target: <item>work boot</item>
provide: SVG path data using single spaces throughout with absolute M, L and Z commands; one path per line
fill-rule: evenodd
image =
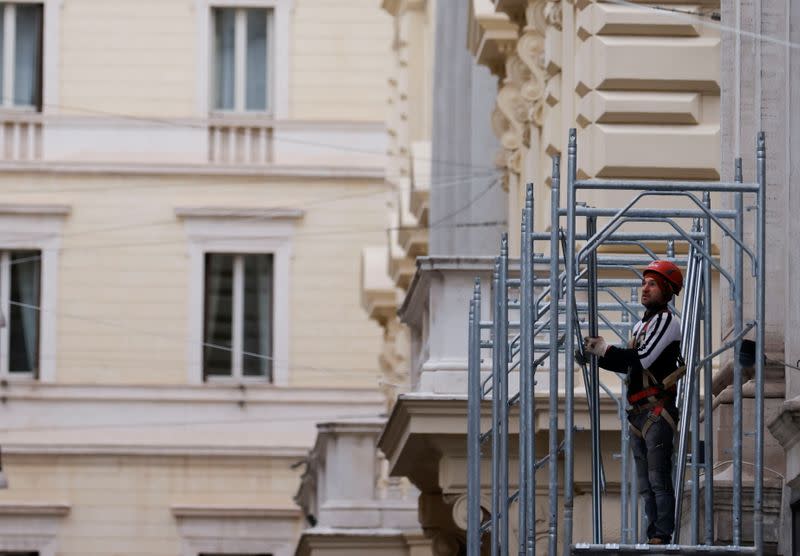
M 668 543 L 663 539 L 659 537 L 654 537 L 649 539 L 647 544 L 652 545 L 664 545 Z

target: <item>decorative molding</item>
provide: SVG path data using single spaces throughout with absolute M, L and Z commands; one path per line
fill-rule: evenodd
M 29 215 L 52 216 L 60 216 L 65 217 L 69 215 L 71 211 L 70 205 L 48 204 L 39 205 L 35 204 L 25 204 L 5 203 L 0 205 L 0 215 Z
M 519 34 L 519 26 L 511 20 L 507 14 L 500 12 L 495 12 L 491 3 L 486 0 L 472 1 L 472 8 L 469 13 L 468 32 L 468 47 L 479 64 L 488 67 L 493 74 L 504 77 L 506 58 L 513 53 Z
M 794 446 L 800 438 L 800 397 L 795 397 L 784 402 L 781 410 L 767 426 L 771 433 L 779 442 L 784 449 L 787 450 Z
M 542 127 L 546 90 L 547 74 L 544 55 L 546 30 L 548 25 L 545 10 L 547 3 L 543 0 L 531 0 L 526 10 L 526 25 L 517 44 L 517 54 L 527 67 L 528 73 L 525 80 L 520 89 L 522 96 L 530 104 L 528 120 L 538 127 Z
M 318 166 L 300 165 L 282 165 L 246 166 L 236 167 L 205 164 L 161 164 L 139 163 L 64 162 L 35 161 L 37 162 L 0 162 L 0 173 L 105 175 L 114 174 L 130 175 L 181 176 L 216 176 L 225 177 L 232 176 L 255 177 L 293 178 L 304 179 L 308 178 L 338 180 L 344 179 L 355 180 L 383 181 L 385 170 L 382 166 L 344 166 L 322 165 Z
M 279 508 L 267 506 L 235 506 L 213 505 L 184 505 L 178 504 L 171 507 L 172 514 L 176 517 L 216 517 L 241 518 L 295 519 L 300 517 L 301 513 L 299 508 L 294 507 L 290 508 Z
M 6 553 L 29 552 L 34 551 L 40 556 L 55 556 L 59 551 L 58 538 L 61 521 L 70 512 L 70 505 L 66 503 L 28 502 L 18 502 L 8 501 L 0 503 L 0 552 Z
M 200 217 L 219 218 L 239 218 L 275 220 L 281 220 L 285 219 L 294 220 L 301 219 L 305 215 L 305 211 L 301 209 L 274 207 L 276 208 L 231 208 L 209 207 L 179 207 L 174 210 L 177 217 L 184 218 Z
M 5 455 L 68 456 L 114 456 L 205 457 L 268 458 L 275 458 L 295 460 L 303 457 L 307 452 L 305 448 L 299 447 L 273 446 L 245 446 L 217 447 L 205 445 L 191 446 L 169 446 L 129 444 L 112 445 L 108 444 L 57 444 L 53 443 L 41 444 L 26 444 L 4 443 L 2 449 Z
M 181 556 L 198 556 L 204 553 L 260 553 L 265 552 L 278 556 L 290 556 L 293 552 L 297 531 L 301 518 L 300 509 L 272 508 L 263 506 L 179 505 L 172 506 L 172 512 L 176 520 L 181 540 Z
M 64 516 L 68 514 L 72 506 L 67 503 L 49 503 L 4 501 L 0 503 L 0 516 Z

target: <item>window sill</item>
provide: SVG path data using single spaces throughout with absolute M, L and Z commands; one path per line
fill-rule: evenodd
M 204 384 L 207 385 L 212 385 L 229 387 L 231 386 L 250 387 L 254 386 L 275 387 L 274 383 L 265 377 L 236 377 L 214 376 L 205 377 Z

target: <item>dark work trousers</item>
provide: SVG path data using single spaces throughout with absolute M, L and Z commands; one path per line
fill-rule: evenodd
M 644 439 L 631 432 L 630 439 L 634 456 L 639 488 L 639 494 L 643 497 L 645 510 L 648 521 L 647 539 L 658 538 L 665 542 L 670 542 L 674 529 L 675 496 L 671 478 L 674 431 L 665 419 L 660 418 L 650 426 Z M 637 430 L 641 431 L 650 413 L 645 411 L 641 413 L 629 416 L 629 421 Z M 677 424 L 677 411 L 672 407 L 670 412 Z

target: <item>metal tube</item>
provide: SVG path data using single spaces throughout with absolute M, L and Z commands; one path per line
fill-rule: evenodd
M 633 209 L 627 212 L 628 216 L 639 217 L 653 216 L 677 218 L 702 218 L 706 217 L 706 213 L 700 210 L 664 208 L 665 209 L 652 209 L 643 208 L 639 209 Z M 608 208 L 586 207 L 580 206 L 576 208 L 576 216 L 583 216 L 614 217 L 619 210 L 615 208 Z M 731 210 L 717 210 L 712 213 L 719 218 L 732 219 L 735 217 L 735 211 Z M 561 215 L 565 214 L 565 209 L 561 209 Z
M 743 412 L 742 401 L 742 366 L 740 361 L 741 339 L 735 342 L 733 358 L 733 479 L 732 506 L 732 541 L 734 546 L 741 546 L 742 536 L 742 419 Z M 733 331 L 736 336 L 741 332 L 743 324 L 743 288 L 744 274 L 742 250 L 734 245 L 734 266 L 735 287 L 734 325 Z M 737 215 L 735 221 L 735 237 L 741 241 L 743 237 L 743 194 L 737 193 L 735 197 L 735 208 Z M 742 158 L 737 158 L 735 162 L 735 181 L 742 181 Z
M 499 320 L 499 271 L 500 261 L 499 256 L 496 260 L 493 275 L 493 314 L 492 389 L 492 458 L 491 462 L 492 472 L 492 485 L 491 537 L 491 556 L 506 556 L 501 550 L 500 531 L 501 504 L 500 473 L 500 442 L 501 430 L 500 407 L 502 403 L 500 377 L 505 374 L 500 368 L 499 355 L 505 348 L 500 341 Z
M 558 403 L 558 360 L 559 346 L 558 313 L 560 286 L 559 259 L 559 217 L 558 213 L 560 198 L 560 155 L 555 155 L 552 160 L 551 203 L 550 257 L 550 271 L 549 275 L 550 287 L 550 322 L 556 324 L 550 326 L 549 408 L 549 490 L 548 556 L 556 556 L 557 548 L 558 514 L 558 416 L 559 412 Z
M 591 410 L 592 481 L 593 542 L 599 544 L 603 542 L 602 527 L 602 502 L 600 489 L 602 482 L 600 471 L 600 423 L 599 400 L 599 369 L 596 355 L 589 359 Z M 597 268 L 596 251 L 592 251 L 587 262 L 588 270 L 587 279 L 589 283 L 588 298 L 588 312 L 589 336 L 598 336 L 597 297 Z M 586 235 L 593 236 L 596 232 L 596 217 L 590 216 L 586 218 Z
M 509 497 L 509 414 L 508 398 L 509 394 L 508 373 L 509 350 L 508 343 L 508 303 L 507 286 L 508 264 L 508 238 L 505 232 L 501 238 L 500 261 L 498 280 L 499 286 L 497 303 L 499 311 L 495 318 L 499 321 L 498 327 L 500 335 L 497 347 L 499 352 L 498 359 L 500 375 L 500 396 L 502 400 L 500 407 L 501 430 L 500 435 L 500 463 L 501 519 L 500 528 L 501 554 L 506 555 L 509 551 L 509 512 L 510 508 Z
M 705 544 L 712 545 L 714 537 L 714 527 L 713 508 L 714 504 L 713 477 L 713 368 L 712 360 L 708 359 L 704 366 L 704 489 L 704 520 Z M 708 260 L 703 260 L 703 286 L 704 290 L 703 299 L 704 338 L 703 343 L 704 349 L 703 356 L 708 357 L 713 349 L 712 318 L 712 281 L 711 266 Z M 711 234 L 711 219 L 707 218 L 704 224 L 704 230 L 706 237 L 704 247 L 711 252 L 712 239 Z M 709 210 L 711 206 L 711 197 L 709 193 L 704 193 L 703 199 Z
M 757 245 L 758 267 L 756 286 L 756 319 L 758 323 L 756 342 L 755 393 L 755 445 L 754 508 L 754 544 L 758 555 L 763 553 L 764 540 L 763 533 L 763 471 L 764 449 L 764 368 L 766 315 L 765 309 L 766 265 L 766 160 L 764 132 L 759 132 L 757 142 L 757 181 L 759 185 L 757 221 Z
M 621 400 L 619 408 L 619 417 L 621 425 L 621 436 L 620 440 L 621 444 L 620 452 L 621 468 L 620 476 L 621 476 L 620 486 L 621 490 L 620 495 L 621 507 L 620 511 L 621 535 L 621 542 L 624 543 L 630 542 L 629 513 L 629 494 L 628 489 L 629 461 L 630 463 L 629 452 L 630 448 L 629 443 L 628 427 L 626 421 L 625 405 L 627 398 L 627 388 L 623 377 L 621 388 Z
M 573 537 L 574 469 L 574 324 L 573 318 L 575 298 L 575 231 L 576 219 L 575 212 L 576 190 L 574 186 L 576 178 L 577 154 L 576 128 L 569 129 L 568 156 L 567 204 L 568 212 L 566 229 L 567 237 L 567 249 L 564 255 L 565 259 L 567 310 L 567 327 L 564 347 L 565 351 L 565 450 L 564 473 L 564 523 L 563 552 L 564 556 L 570 556 Z
M 689 319 L 688 338 L 688 346 L 685 359 L 687 371 L 683 380 L 684 402 L 681 408 L 679 436 L 676 472 L 674 478 L 675 506 L 675 527 L 673 539 L 679 542 L 681 529 L 680 520 L 682 512 L 682 503 L 686 465 L 687 445 L 689 428 L 687 424 L 693 391 L 696 367 L 696 346 L 699 305 L 699 297 L 697 293 L 701 285 L 699 276 L 695 276 L 693 281 L 694 289 L 691 296 L 691 306 L 689 311 L 683 314 L 683 318 Z M 697 274 L 698 265 L 693 265 L 694 274 Z
M 692 441 L 691 460 L 692 479 L 690 505 L 690 543 L 696 546 L 699 542 L 699 456 L 700 446 L 699 423 L 700 395 L 700 388 L 696 386 L 692 390 L 691 398 L 687 400 L 691 409 L 691 437 Z M 698 310 L 701 296 L 703 264 L 705 259 L 696 261 L 696 273 L 699 284 L 695 293 L 698 299 Z M 699 334 L 696 334 L 694 344 L 695 353 L 699 353 Z M 699 372 L 699 368 L 694 366 L 692 380 L 694 381 Z M 695 219 L 693 227 L 700 232 L 700 221 Z M 693 317 L 699 327 L 700 312 Z M 710 246 L 706 244 L 702 246 L 710 251 Z
M 530 348 L 525 370 L 529 375 L 529 390 L 528 407 L 526 411 L 529 438 L 526 444 L 526 482 L 528 486 L 527 508 L 526 512 L 527 520 L 527 540 L 525 556 L 535 556 L 536 533 L 535 529 L 536 517 L 536 459 L 535 426 L 534 422 L 535 414 L 535 373 L 537 365 L 534 361 L 534 351 Z M 534 205 L 533 184 L 529 184 L 526 194 L 526 209 L 528 226 L 524 244 L 524 248 L 528 254 L 524 277 L 524 292 L 527 300 L 525 304 L 528 315 L 524 338 L 532 345 L 534 340 L 534 333 L 536 309 L 535 304 L 535 292 L 533 287 L 534 269 L 533 252 L 534 246 L 531 236 L 534 229 Z
M 528 428 L 527 411 L 529 403 L 530 388 L 528 382 L 529 377 L 527 365 L 531 349 L 530 340 L 526 337 L 529 303 L 526 293 L 525 283 L 528 278 L 527 264 L 530 257 L 526 244 L 528 217 L 527 211 L 523 208 L 521 218 L 520 259 L 521 284 L 520 289 L 520 331 L 519 400 L 519 432 L 518 437 L 519 455 L 518 540 L 518 555 L 525 556 L 528 530 L 527 511 L 528 507 L 527 460 L 528 452 L 527 448 L 528 434 Z
M 691 513 L 690 542 L 693 546 L 699 544 L 699 482 L 700 472 L 699 459 L 700 445 L 699 422 L 700 394 L 700 388 L 695 386 L 690 400 L 691 406 L 691 424 L 692 446 L 691 458 L 692 472 L 691 476 L 692 478 L 690 508 Z M 695 347 L 696 353 L 699 349 L 699 333 L 695 338 Z M 695 368 L 694 373 L 695 377 L 699 373 L 699 369 Z
M 746 192 L 757 193 L 759 189 L 758 183 L 734 183 L 716 182 L 684 181 L 629 180 L 623 181 L 610 179 L 576 180 L 575 189 L 630 190 L 677 192 Z
M 470 305 L 469 324 L 468 373 L 468 513 L 467 540 L 467 556 L 480 556 L 481 546 L 481 539 L 480 528 L 481 524 L 480 459 L 481 444 L 480 439 L 481 402 L 480 351 L 480 279 L 476 277 L 473 295 Z

